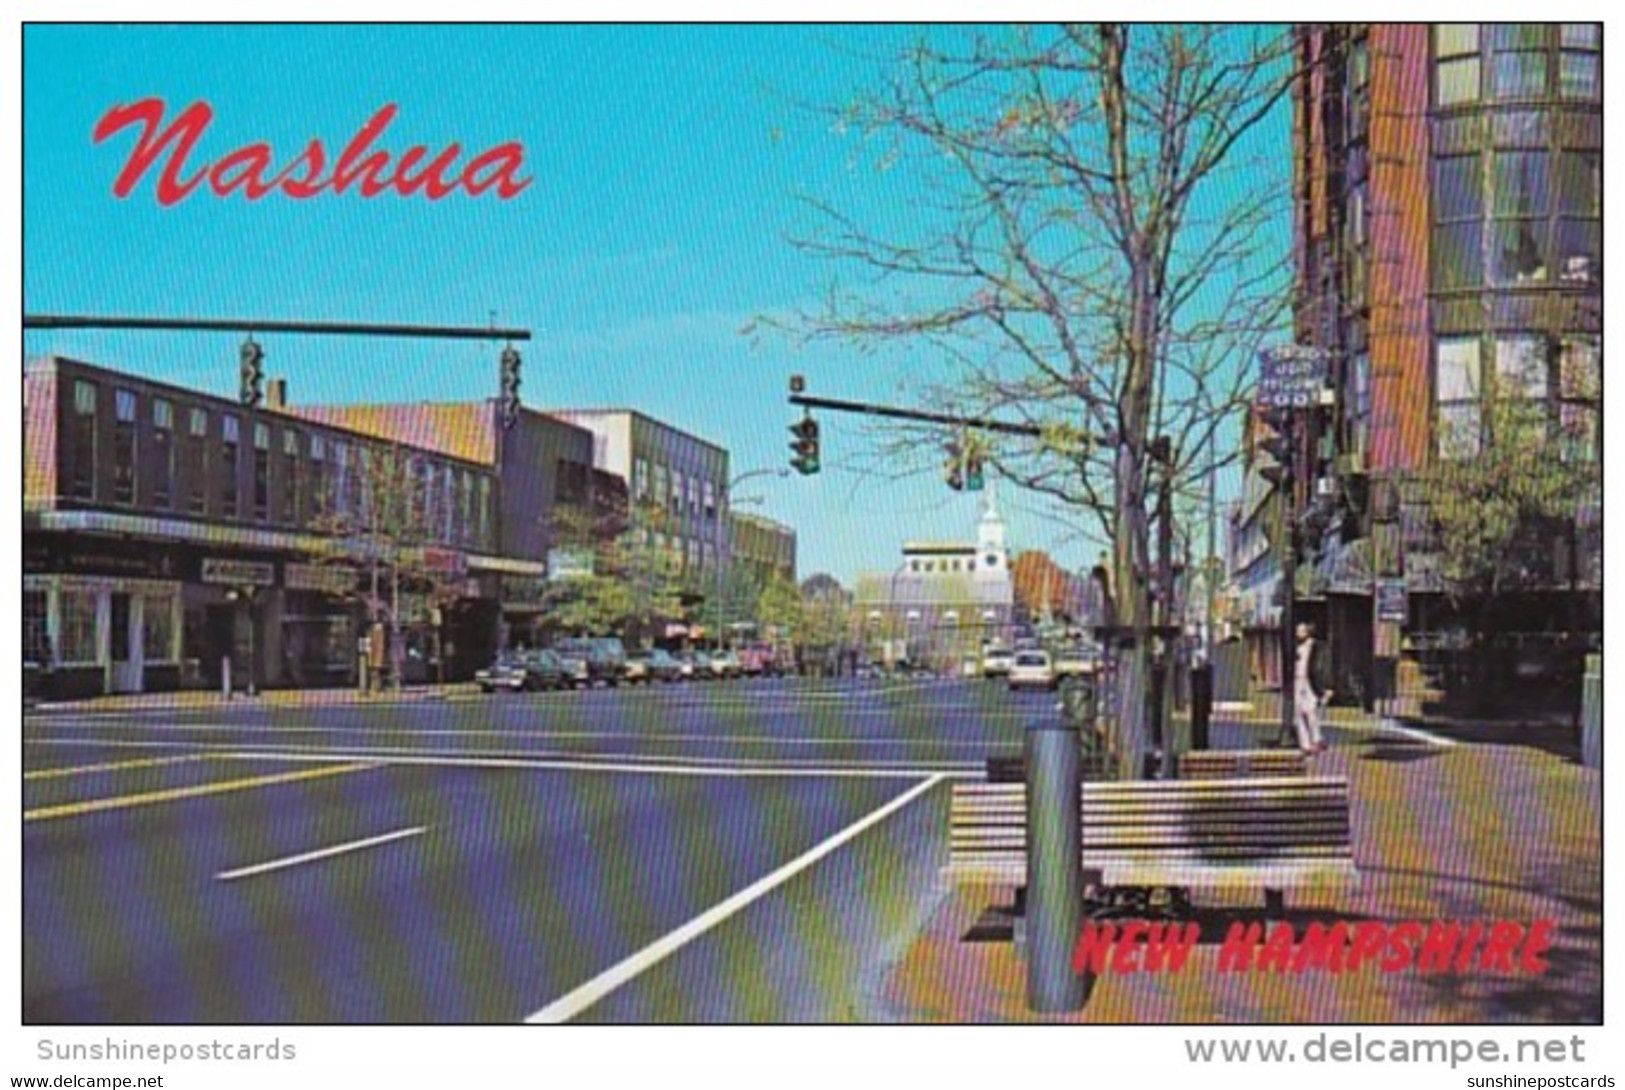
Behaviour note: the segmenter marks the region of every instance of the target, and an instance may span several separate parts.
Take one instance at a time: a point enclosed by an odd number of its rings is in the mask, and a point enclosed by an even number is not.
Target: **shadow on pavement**
[[[1421,721],[1403,721],[1404,725],[1417,727],[1437,736],[1464,743],[1533,748],[1578,764],[1581,758],[1580,736],[1577,727],[1571,723],[1518,721],[1472,721],[1426,719]]]

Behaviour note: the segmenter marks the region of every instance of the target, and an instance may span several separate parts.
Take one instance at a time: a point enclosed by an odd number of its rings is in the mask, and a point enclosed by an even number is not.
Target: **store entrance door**
[[[138,693],[143,692],[144,664],[142,600],[140,596],[114,591],[111,595],[110,624],[110,655],[112,666],[112,690],[116,693]]]

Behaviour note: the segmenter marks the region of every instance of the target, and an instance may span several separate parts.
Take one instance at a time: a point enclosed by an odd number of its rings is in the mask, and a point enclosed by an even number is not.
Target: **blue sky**
[[[731,448],[735,471],[787,465],[791,411],[785,400],[787,375],[804,371],[814,393],[904,402],[921,360],[900,364],[740,335],[751,318],[812,303],[835,270],[794,251],[785,236],[805,219],[794,198],[812,192],[879,222],[912,215],[906,190],[854,161],[854,141],[798,102],[840,103],[887,71],[880,58],[918,35],[910,27],[84,28],[25,28],[25,307],[33,312],[222,316],[484,325],[495,310],[499,324],[531,327],[523,395],[536,407],[632,406]],[[174,113],[201,98],[216,112],[198,158],[266,140],[285,165],[315,136],[336,152],[385,103],[400,111],[380,147],[461,143],[468,153],[517,139],[534,183],[515,200],[324,196],[301,202],[274,195],[253,203],[201,193],[166,209],[153,198],[151,177],[126,201],[111,192],[135,134],[93,145],[92,127],[113,105],[160,96]],[[799,530],[802,576],[824,569],[849,582],[860,569],[891,570],[903,539],[963,537],[973,532],[979,498],[947,490],[934,457],[902,480],[883,480],[842,466],[872,451],[864,424],[823,414],[826,472],[815,477],[753,480],[739,491]],[[495,394],[498,345],[263,336],[269,373],[288,377],[293,400],[468,399]],[[27,334],[28,353],[55,351],[230,395],[235,391],[237,335],[84,332]],[[1093,560],[1099,543],[1080,541],[1051,507],[1004,490],[1014,546],[1047,548],[1073,568]]]

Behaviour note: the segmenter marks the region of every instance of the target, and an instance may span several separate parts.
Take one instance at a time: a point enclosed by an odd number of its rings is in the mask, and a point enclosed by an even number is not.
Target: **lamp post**
[[[760,477],[771,476],[787,478],[791,471],[786,467],[765,467],[746,471],[732,478],[724,489],[717,512],[716,545],[714,577],[716,633],[713,640],[715,646],[721,647],[721,636],[725,629],[723,590],[724,564],[724,541],[727,535],[726,525],[728,513],[733,507],[731,496],[734,489],[746,481]],[[732,554],[728,556],[727,569],[732,570]]]

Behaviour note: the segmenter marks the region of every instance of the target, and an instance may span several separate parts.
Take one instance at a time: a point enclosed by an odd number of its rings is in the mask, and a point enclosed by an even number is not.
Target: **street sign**
[[[1326,381],[1330,356],[1326,350],[1314,346],[1282,345],[1262,350],[1260,354],[1260,376],[1257,388],[1257,402],[1267,408],[1288,409],[1310,408],[1318,404],[1321,390]]]
[[[268,562],[249,561],[220,558],[206,558],[202,561],[201,581],[205,583],[244,586],[271,586],[275,584],[275,566]]]
[[[1377,602],[1376,609],[1378,621],[1405,624],[1408,619],[1407,587],[1404,578],[1377,579],[1375,589]]]
[[[590,549],[560,549],[551,550],[548,557],[548,577],[552,582],[563,579],[591,577],[595,572],[594,556]]]

